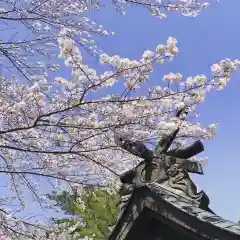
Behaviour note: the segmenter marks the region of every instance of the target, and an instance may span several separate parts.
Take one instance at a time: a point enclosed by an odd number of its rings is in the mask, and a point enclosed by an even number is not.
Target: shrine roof
[[[173,189],[168,188],[161,184],[155,183],[151,183],[146,186],[153,192],[160,196],[162,200],[163,200],[169,203],[180,210],[190,215],[195,217],[199,220],[203,222],[211,224],[223,230],[231,232],[240,236],[240,224],[235,223],[231,221],[224,219],[221,217],[212,212],[205,210],[204,210],[199,207],[198,206],[198,202],[197,202],[190,198],[185,196],[182,194],[177,192],[173,192]]]
[[[142,224],[139,224],[139,220],[145,222],[150,222],[151,218],[159,219],[159,221],[167,221],[172,226],[176,225],[203,237],[200,239],[229,240],[240,240],[240,225],[231,221],[226,220],[212,212],[211,209],[207,210],[204,210],[199,207],[199,202],[192,199],[162,184],[156,183],[149,183],[142,187],[136,188],[134,190],[131,197],[120,215],[116,224],[112,230],[112,232],[108,239],[113,240],[138,239],[136,238],[126,237],[134,231],[138,236],[139,240],[143,234]]]

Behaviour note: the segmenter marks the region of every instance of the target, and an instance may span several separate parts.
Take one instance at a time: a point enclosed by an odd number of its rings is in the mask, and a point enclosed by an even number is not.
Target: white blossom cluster
[[[123,5],[124,4],[130,3],[135,5],[147,8],[150,11],[151,15],[156,17],[160,19],[165,19],[167,16],[167,12],[179,12],[184,16],[192,17],[196,17],[202,10],[206,8],[210,5],[209,2],[205,1],[195,0],[114,0],[115,7],[123,16],[125,13]]]
[[[87,13],[97,10],[99,10],[105,6],[100,0],[93,1],[67,0],[37,0],[33,1],[29,0],[24,1],[2,0],[0,6],[0,15],[2,30],[9,33],[0,39],[0,67],[4,69],[11,69],[12,73],[20,74],[30,82],[30,77],[35,74],[39,75],[46,71],[46,70],[56,72],[60,70],[59,64],[54,61],[57,53],[56,35],[66,35],[70,38],[75,39],[78,45],[92,55],[95,56],[99,54],[99,50],[94,40],[94,36],[99,35],[103,36],[114,35],[114,32],[110,33],[100,24],[99,25],[87,17]],[[147,8],[151,14],[163,20],[166,17],[168,12],[180,12],[185,16],[197,16],[204,8],[208,7],[209,3],[198,0],[112,0],[113,5],[118,12],[124,15],[124,5],[129,4]]]

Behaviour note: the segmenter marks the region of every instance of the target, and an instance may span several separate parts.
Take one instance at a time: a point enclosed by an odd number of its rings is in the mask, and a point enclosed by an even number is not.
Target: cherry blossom
[[[65,35],[72,39],[75,39],[79,47],[94,56],[99,55],[99,50],[94,40],[94,36],[99,35],[105,37],[116,34],[112,31],[111,35],[99,22],[99,25],[89,19],[86,14],[95,10],[101,10],[105,5],[101,4],[101,1],[93,1],[89,2],[83,1],[62,0],[58,1],[54,0],[22,1],[13,1],[5,0],[1,2],[0,17],[2,24],[3,30],[9,33],[0,39],[0,66],[7,70],[22,75],[29,83],[32,75],[36,75],[43,74],[46,70],[55,72],[60,70],[59,65],[56,61],[57,49],[58,45],[55,39],[57,35]],[[210,4],[199,0],[156,0],[152,1],[142,0],[113,0],[113,5],[117,12],[124,14],[124,6],[128,4],[135,5],[148,9],[151,14],[161,19],[165,19],[170,12],[180,12],[185,16],[196,16]],[[173,48],[169,45],[171,52],[176,54],[178,50]],[[6,27],[11,25],[11,28]],[[24,34],[17,34],[21,32]]]
[[[30,187],[34,201],[40,202],[47,207],[47,202],[41,195],[39,177],[56,180],[56,189],[60,188],[64,182],[86,185],[110,186],[116,183],[119,174],[129,168],[129,161],[133,164],[140,160],[119,149],[114,143],[113,136],[117,133],[134,140],[156,143],[157,139],[165,132],[172,132],[180,123],[181,129],[178,138],[190,139],[212,139],[216,132],[216,124],[211,124],[205,128],[198,123],[194,123],[190,120],[196,117],[196,106],[203,102],[210,86],[212,91],[224,87],[229,80],[231,73],[237,69],[240,61],[227,59],[213,65],[212,70],[213,75],[208,77],[201,75],[184,79],[180,73],[167,75],[163,78],[169,80],[167,86],[156,86],[149,90],[149,94],[145,96],[130,97],[129,92],[136,91],[137,87],[141,87],[142,82],[149,79],[157,58],[161,58],[167,61],[175,56],[175,52],[170,55],[169,46],[177,49],[177,42],[174,38],[170,38],[161,46],[162,51],[148,51],[143,53],[143,57],[138,60],[132,60],[118,56],[100,55],[100,63],[106,65],[111,65],[112,70],[99,75],[85,63],[81,51],[73,40],[61,35],[58,40],[62,59],[72,72],[72,79],[68,80],[59,77],[51,84],[43,77],[35,79],[34,85],[25,85],[18,81],[12,82],[2,76],[0,84],[2,94],[1,99],[1,156],[3,163],[0,171],[9,175],[10,179],[9,186],[21,210],[25,208],[23,186]],[[92,100],[88,98],[88,94],[113,85],[120,81],[124,81],[128,94],[124,95],[107,95],[99,99]],[[185,106],[189,107],[190,115],[187,120],[177,120],[173,115],[176,110]],[[9,216],[5,214],[4,219],[9,222]],[[222,79],[227,79],[223,86]],[[5,199],[6,204],[11,199]]]
[[[119,56],[112,56],[100,51],[94,40],[95,35],[106,37],[110,35],[104,27],[93,22],[82,14],[95,10],[102,10],[101,1],[89,3],[82,1],[65,1],[46,0],[44,1],[25,1],[20,3],[6,0],[0,10],[1,21],[11,21],[14,26],[31,32],[29,39],[22,38],[14,42],[4,38],[0,43],[0,65],[6,68],[10,62],[12,74],[1,74],[0,79],[1,96],[0,101],[0,150],[1,165],[0,172],[8,177],[8,187],[10,194],[0,199],[1,208],[0,215],[0,239],[72,239],[66,226],[59,226],[46,234],[46,225],[23,218],[18,218],[16,213],[23,212],[26,206],[25,192],[30,191],[33,201],[45,208],[52,208],[51,204],[44,196],[45,192],[41,190],[42,181],[49,181],[57,192],[68,186],[79,188],[84,185],[107,187],[110,191],[119,184],[118,177],[120,173],[135,165],[140,159],[132,156],[117,147],[113,140],[116,133],[126,137],[154,145],[163,133],[170,132],[180,125],[181,130],[175,143],[184,141],[189,142],[195,139],[210,140],[216,135],[216,124],[203,126],[195,120],[198,119],[197,106],[203,102],[210,91],[221,90],[227,85],[233,72],[237,70],[240,61],[226,59],[212,65],[210,76],[201,75],[185,77],[180,73],[168,73],[161,77],[165,80],[161,86],[152,86],[147,94],[141,96],[138,91],[145,81],[151,81],[151,74],[155,66],[174,59],[179,52],[177,39],[170,37],[154,49],[143,52],[140,59],[130,59]],[[157,18],[164,19],[168,13],[178,11],[185,16],[197,16],[208,4],[198,0],[150,1],[113,0],[113,4],[117,11],[124,15],[124,4],[134,4],[147,9]],[[91,56],[99,58],[99,64],[108,69],[101,73],[89,67],[82,54],[85,49]],[[94,94],[106,89],[110,89],[120,83],[124,83],[124,91],[99,97]],[[173,114],[182,107],[188,107],[190,115],[186,120],[177,120]],[[63,61],[72,74],[68,79],[62,78],[59,61]],[[49,74],[50,70],[55,73],[54,78]]]

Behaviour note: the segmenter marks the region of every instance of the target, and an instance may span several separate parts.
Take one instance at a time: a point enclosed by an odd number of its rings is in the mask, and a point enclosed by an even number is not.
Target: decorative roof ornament
[[[190,160],[188,159],[203,151],[204,147],[201,141],[197,141],[185,148],[181,149],[175,149],[169,150],[180,129],[180,125],[175,131],[168,135],[166,134],[162,136],[156,147],[155,151],[150,150],[142,142],[134,142],[128,139],[123,138],[115,134],[115,141],[117,145],[132,154],[143,159],[136,167],[122,174],[120,178],[122,185],[120,192],[121,199],[120,208],[122,210],[129,199],[134,188],[145,186],[152,183],[160,184],[162,186],[173,192],[190,198],[199,203],[199,207],[211,211],[208,207],[209,203],[209,199],[203,191],[197,192],[197,188],[190,178],[188,173],[204,174],[201,163],[197,161]],[[176,117],[180,120],[185,120],[188,113],[187,108],[177,111]]]
[[[169,135],[165,134],[157,144],[155,151],[149,150],[142,142],[134,142],[116,135],[115,140],[116,144],[130,153],[143,159],[136,167],[122,174],[120,177],[122,184],[120,191],[121,200],[120,203],[120,211],[118,219],[107,240],[139,240],[174,239],[197,240],[240,240],[240,225],[224,219],[214,213],[209,207],[209,199],[203,190],[198,192],[196,186],[190,178],[189,173],[203,174],[201,163],[188,159],[205,150],[201,141],[197,141],[186,148],[169,150],[180,129],[180,126]],[[187,110],[183,109],[177,112],[176,117],[181,120],[185,119],[187,115]]]

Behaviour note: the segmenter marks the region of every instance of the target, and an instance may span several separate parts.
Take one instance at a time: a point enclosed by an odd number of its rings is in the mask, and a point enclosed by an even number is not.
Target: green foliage
[[[117,210],[116,206],[119,201],[119,196],[116,194],[110,194],[107,190],[103,189],[99,189],[87,188],[84,192],[80,198],[75,194],[71,194],[65,191],[60,194],[56,194],[48,195],[49,199],[54,200],[59,207],[69,215],[73,215],[78,218],[54,219],[57,224],[65,223],[69,228],[79,223],[77,228],[72,231],[73,236],[84,238],[86,236],[94,238],[92,239],[101,240],[106,239],[109,233],[109,227],[114,225],[116,220],[117,214]]]

